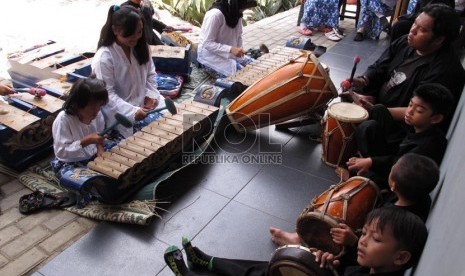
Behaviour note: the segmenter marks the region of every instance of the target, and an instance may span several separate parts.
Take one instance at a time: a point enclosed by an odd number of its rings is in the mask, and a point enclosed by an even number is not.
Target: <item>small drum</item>
[[[357,176],[351,178],[346,181],[336,185],[332,185],[329,189],[313,199],[310,203],[303,211],[299,217],[296,224],[296,230],[303,244],[309,247],[314,247],[338,256],[344,253],[344,247],[334,242],[330,234],[330,228],[338,227],[338,223],[345,223],[355,231],[363,227],[366,215],[376,206],[380,199],[380,192],[376,184],[367,178]]]
[[[286,245],[276,249],[270,261],[267,275],[272,276],[337,276],[338,274],[332,266],[328,266],[327,268],[321,268],[319,263],[315,262],[315,256],[308,248],[298,245]]]
[[[355,138],[355,126],[368,118],[368,112],[363,108],[355,104],[343,102],[338,102],[329,106],[327,110],[327,117],[326,121],[322,123],[323,127],[322,148],[323,148],[322,161],[329,165],[335,167],[345,164],[349,158],[355,155],[357,150],[357,146]]]
[[[255,129],[282,122],[313,112],[326,105],[328,101],[337,96],[336,89],[327,72],[313,54],[303,52],[301,56],[295,59],[291,59],[288,63],[270,73],[250,86],[227,107],[226,112],[235,129],[242,132],[246,129]]]

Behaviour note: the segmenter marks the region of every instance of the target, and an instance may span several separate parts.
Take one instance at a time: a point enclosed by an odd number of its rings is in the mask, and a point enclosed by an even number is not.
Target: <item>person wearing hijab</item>
[[[198,60],[205,68],[208,73],[215,77],[225,77],[233,74],[247,63],[247,59],[244,56],[245,52],[242,48],[242,18],[244,10],[250,8],[257,6],[256,0],[216,0],[210,9],[205,15],[201,29],[198,50]]]

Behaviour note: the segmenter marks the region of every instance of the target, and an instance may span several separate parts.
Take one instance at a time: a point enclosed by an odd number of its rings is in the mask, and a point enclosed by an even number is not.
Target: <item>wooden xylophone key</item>
[[[123,140],[117,145],[119,146],[126,149],[142,155],[146,157],[147,157],[154,152],[153,150],[145,148],[141,146],[131,143],[131,141]]]
[[[138,163],[138,162],[134,160],[129,158],[110,151],[111,152],[104,152],[102,155],[102,157],[106,158],[127,166],[130,167],[131,167]]]
[[[141,131],[135,133],[133,136],[159,145],[162,146],[166,145],[170,140],[152,134],[144,131],[145,130],[141,130]]]
[[[135,161],[137,163],[142,162],[145,158],[145,156],[141,154],[134,152],[118,145],[111,149],[111,152],[117,154]]]

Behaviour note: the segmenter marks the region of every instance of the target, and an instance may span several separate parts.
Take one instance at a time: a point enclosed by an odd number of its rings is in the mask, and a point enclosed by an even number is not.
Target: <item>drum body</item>
[[[315,262],[315,256],[308,248],[297,245],[286,245],[276,249],[270,261],[267,275],[272,276],[331,276],[338,275],[332,267],[325,268],[321,268],[319,263]]]
[[[355,137],[355,129],[357,125],[368,118],[368,112],[363,108],[357,105],[351,103],[339,102],[329,106],[327,110],[327,118],[323,121],[322,150],[322,161],[329,165],[335,167],[345,164],[349,158],[355,156],[357,149],[357,145]]]
[[[332,186],[320,195],[315,197],[303,211],[297,220],[296,229],[301,240],[307,247],[313,247],[338,255],[344,252],[341,245],[334,243],[330,234],[330,228],[337,227],[339,223],[345,223],[355,231],[363,227],[366,215],[376,206],[380,199],[380,193],[378,187],[372,181],[367,178],[357,176],[351,178],[344,182]]]
[[[227,107],[226,112],[231,122],[238,131],[242,132],[246,129],[256,129],[295,118],[301,115],[310,113],[326,105],[328,101],[337,96],[336,88],[330,79],[328,74],[314,55],[303,52],[302,56],[290,61],[274,71],[270,73],[250,86]]]

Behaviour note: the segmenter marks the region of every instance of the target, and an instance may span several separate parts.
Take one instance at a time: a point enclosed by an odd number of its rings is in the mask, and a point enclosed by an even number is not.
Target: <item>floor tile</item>
[[[280,165],[266,165],[259,173],[234,199],[234,200],[271,215],[278,217],[293,224],[303,209],[315,195],[320,193],[325,190],[332,184],[330,181],[287,167]]]
[[[214,256],[229,258],[245,259],[267,261],[270,259],[271,255],[277,246],[270,240],[269,227],[272,226],[290,231],[295,228],[295,222],[290,223],[282,220],[274,216],[268,215],[260,211],[236,202],[232,201],[226,208],[222,210],[218,216],[196,237],[190,237],[193,245],[198,247],[205,252]]]
[[[84,237],[60,254],[44,267],[39,270],[40,273],[47,276],[102,275],[116,276],[139,275],[154,275],[163,269],[165,265],[162,256],[167,245],[157,240],[153,237],[141,231],[140,226],[129,226],[117,224],[104,223],[100,223],[90,232]]]
[[[262,166],[261,161],[255,153],[243,152],[240,150],[224,145],[220,148],[216,148],[212,151],[204,153],[199,160],[200,163],[189,166],[176,175],[181,179],[176,181],[187,183],[194,185],[199,185],[206,189],[228,198],[233,198],[258,172]]]
[[[161,213],[162,219],[156,221],[142,230],[155,237],[159,240],[169,245],[173,244],[179,246],[180,238],[182,235],[195,236],[226,206],[230,200],[218,194],[201,187],[194,187],[196,188],[186,190],[183,195],[171,201],[173,203],[159,206],[167,210]],[[183,189],[179,187],[176,189]]]
[[[283,165],[292,168],[327,179],[330,181],[338,181],[333,168],[325,164],[321,161],[322,151],[321,143],[318,143],[309,139],[309,134],[315,135],[315,130],[310,131],[303,129],[299,134],[292,139],[284,148],[283,155]]]

